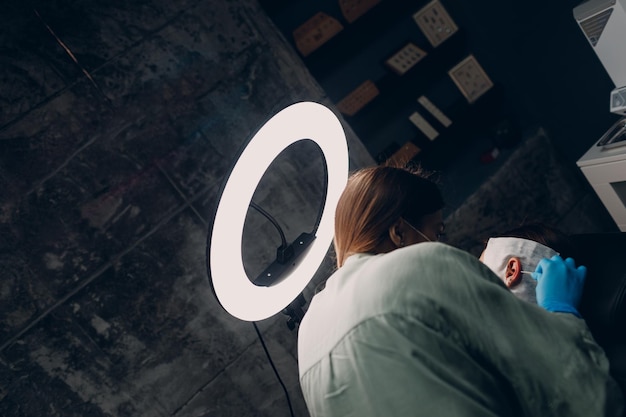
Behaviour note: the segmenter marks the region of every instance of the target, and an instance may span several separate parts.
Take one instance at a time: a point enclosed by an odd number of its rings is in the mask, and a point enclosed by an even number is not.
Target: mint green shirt
[[[359,254],[349,257],[343,266],[328,279],[325,289],[313,298],[299,329],[298,354],[300,382],[307,406],[312,417],[479,416],[585,417],[622,416],[623,399],[616,384],[609,375],[607,357],[593,339],[584,321],[568,314],[551,313],[516,298],[489,269],[470,254],[440,243],[421,243],[379,255]]]

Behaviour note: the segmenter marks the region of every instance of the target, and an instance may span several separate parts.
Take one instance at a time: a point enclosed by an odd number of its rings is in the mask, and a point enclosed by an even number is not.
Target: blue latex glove
[[[581,317],[577,309],[581,299],[584,282],[587,270],[585,266],[576,267],[573,258],[568,258],[563,260],[560,256],[556,255],[549,259],[545,258],[541,260],[532,276],[537,281],[536,296],[538,305],[549,311],[570,313],[575,315]]]

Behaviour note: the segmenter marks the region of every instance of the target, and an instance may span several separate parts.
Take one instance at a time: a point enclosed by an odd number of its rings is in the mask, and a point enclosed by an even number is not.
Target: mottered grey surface
[[[293,102],[310,100],[332,105],[255,1],[145,0],[130,2],[8,1],[0,15],[0,259],[0,416],[289,416],[288,404],[251,324],[237,320],[223,310],[211,292],[205,262],[207,234],[222,183],[246,141],[274,113]],[[316,148],[306,141],[289,148],[271,166],[252,199],[280,222],[289,241],[313,226],[323,192],[322,160]],[[272,356],[289,392],[296,416],[307,416],[297,380],[296,335],[285,326],[286,317],[280,314],[259,323]],[[280,240],[277,231],[257,211],[248,211],[242,247],[247,272],[254,277],[273,259]],[[371,157],[342,119],[349,141],[352,168],[373,164]],[[327,275],[332,267],[329,258],[305,292],[308,298],[315,283]]]

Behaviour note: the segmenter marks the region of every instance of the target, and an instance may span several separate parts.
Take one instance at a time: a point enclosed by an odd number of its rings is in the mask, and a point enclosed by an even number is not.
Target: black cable
[[[283,248],[288,246],[285,235],[282,229],[275,219],[266,211],[255,203],[251,201],[249,206],[256,210],[270,221],[275,227],[279,233],[281,238]]]
[[[317,148],[319,152],[320,156],[322,160],[323,176],[323,189],[325,194],[319,208],[312,234],[316,232],[319,226],[326,202],[328,187],[328,169],[327,162],[322,151],[318,146]],[[251,201],[249,206],[256,210],[270,221],[275,227],[280,234],[283,247],[287,247],[287,242],[284,234],[281,227],[275,219],[266,211],[255,203]]]
[[[289,395],[287,390],[279,374],[277,369],[274,364],[269,352],[266,346],[260,331],[259,331],[258,327],[255,322],[252,322],[262,346],[265,352],[271,366],[279,382],[282,387],[285,394],[286,398],[288,404],[291,417],[294,417],[294,414]]]

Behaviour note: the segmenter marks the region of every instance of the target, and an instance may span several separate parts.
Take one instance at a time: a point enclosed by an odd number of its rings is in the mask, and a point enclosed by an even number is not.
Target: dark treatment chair
[[[620,385],[626,398],[626,232],[615,233],[581,234],[571,236],[577,249],[577,264],[588,266],[588,271],[580,307],[580,311],[598,344],[603,347],[609,359],[612,375]]]

